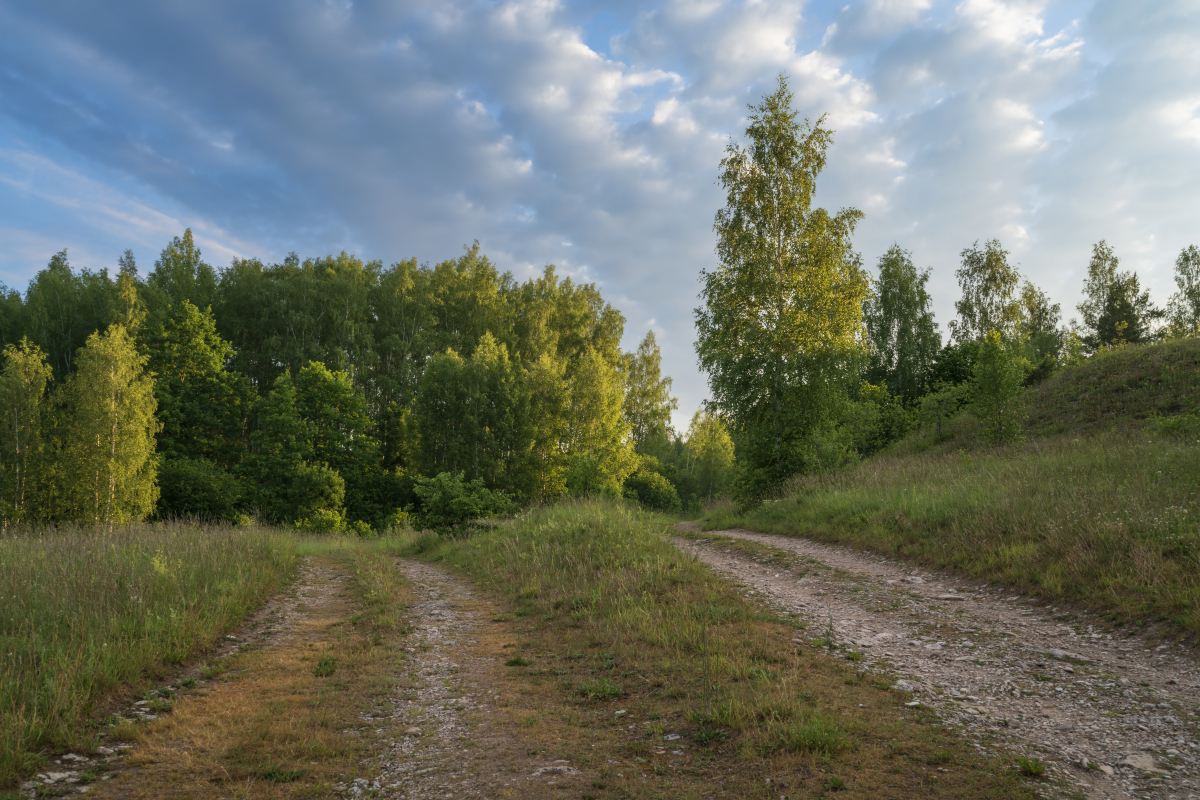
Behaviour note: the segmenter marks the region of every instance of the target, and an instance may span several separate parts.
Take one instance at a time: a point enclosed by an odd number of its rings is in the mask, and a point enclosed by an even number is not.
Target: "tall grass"
[[[767,532],[805,535],[831,542],[846,542],[889,554],[900,554],[987,580],[1001,581],[1051,597],[1079,601],[1126,617],[1166,616],[1192,631],[1200,630],[1200,447],[1135,430],[1081,438],[1044,439],[1003,449],[882,456],[842,472],[796,479],[777,499],[745,514],[730,505],[709,514],[706,528],[741,526]]]
[[[0,786],[11,784],[21,774],[36,766],[40,749],[86,744],[86,720],[106,692],[150,674],[201,649],[255,607],[289,576],[295,557],[295,538],[267,530],[174,524],[129,526],[109,533],[76,529],[11,532],[0,539]]]

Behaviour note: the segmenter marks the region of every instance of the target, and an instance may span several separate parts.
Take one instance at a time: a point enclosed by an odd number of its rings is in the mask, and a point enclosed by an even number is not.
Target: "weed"
[[[521,667],[530,666],[531,662],[519,656],[516,656],[505,661],[505,666],[516,667]]]
[[[336,669],[336,658],[329,656],[325,656],[320,659],[313,671],[314,677],[327,677],[333,675]]]
[[[1021,773],[1027,776],[1034,777],[1042,777],[1045,772],[1045,765],[1037,758],[1031,758],[1019,757],[1018,762],[1018,766]]]
[[[262,776],[264,780],[274,783],[287,783],[294,782],[301,779],[306,773],[304,770],[288,770],[277,768],[271,768],[264,772]]]
[[[826,756],[836,754],[853,746],[847,735],[835,721],[821,714],[814,714],[802,721],[790,722],[780,726],[764,748],[766,752],[814,753]]]
[[[714,727],[702,726],[692,736],[693,740],[699,745],[706,746],[716,741],[721,741],[727,739],[729,735],[726,730]]]
[[[824,782],[823,787],[824,788],[829,791],[841,791],[847,788],[845,781],[839,778],[831,776],[828,780]]]
[[[583,682],[578,685],[578,693],[589,700],[605,700],[619,697],[624,693],[621,686],[606,678],[600,678]]]

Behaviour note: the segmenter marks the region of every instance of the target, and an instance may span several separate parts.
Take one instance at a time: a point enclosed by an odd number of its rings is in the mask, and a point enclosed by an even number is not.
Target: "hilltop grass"
[[[844,471],[795,479],[777,499],[745,512],[730,504],[713,510],[704,521],[705,529],[742,528],[844,543],[1005,584],[1056,599],[1074,601],[1111,614],[1119,622],[1169,619],[1195,634],[1200,632],[1200,449],[1193,443],[1165,438],[1146,430],[1130,429],[1091,436],[1037,439],[1007,448],[883,455]]]
[[[177,523],[129,526],[110,533],[69,529],[53,531],[17,531],[0,539],[0,786],[10,785],[39,766],[41,751],[86,746],[91,736],[86,722],[112,692],[163,672],[203,648],[256,607],[289,578],[296,555],[296,538],[264,529],[241,529]]]
[[[816,647],[797,647],[795,625],[756,605],[670,542],[668,521],[613,502],[582,501],[533,510],[493,530],[459,539],[417,534],[401,551],[446,563],[469,575],[511,609],[511,625],[520,638],[502,655],[514,680],[524,681],[543,705],[537,723],[560,750],[577,741],[575,764],[600,773],[593,796],[776,797],[783,786],[790,796],[818,796],[830,784],[847,787],[847,796],[1015,797],[1032,795],[1013,763],[975,753],[967,742],[943,729],[919,710],[906,709],[888,682]],[[687,757],[667,755],[664,736],[678,733]],[[953,762],[953,775],[938,775],[937,766]]]

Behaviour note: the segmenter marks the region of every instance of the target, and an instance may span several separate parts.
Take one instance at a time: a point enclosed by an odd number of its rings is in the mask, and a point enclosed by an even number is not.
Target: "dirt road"
[[[1114,629],[1100,618],[1037,605],[1002,588],[913,569],[902,562],[802,539],[737,530],[699,532],[694,523],[684,523],[679,529],[699,538],[677,538],[678,545],[778,608],[806,620],[810,641],[830,642],[841,654],[898,677],[897,688],[912,690],[913,701],[929,706],[985,749],[992,740],[1045,764],[1050,775],[1063,779],[1093,798],[1143,797],[1200,798],[1200,717],[1200,665],[1193,650]],[[729,543],[734,539],[775,549],[752,554]]]

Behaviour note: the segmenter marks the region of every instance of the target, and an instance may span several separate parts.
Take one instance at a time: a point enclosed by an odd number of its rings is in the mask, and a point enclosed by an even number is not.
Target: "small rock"
[[[1102,764],[1097,767],[1101,772],[1110,777],[1114,775],[1115,773],[1114,769],[1111,766]]]
[[[614,716],[618,717],[623,716],[627,714],[627,710],[619,710],[614,713]]]
[[[62,756],[61,760],[65,761],[78,762],[86,762],[90,759],[73,753],[69,753]]]
[[[1156,766],[1153,756],[1148,753],[1134,753],[1127,756],[1119,763],[1144,772],[1151,772],[1165,774],[1165,771]]]
[[[1059,649],[1051,649],[1044,653],[1048,656],[1057,660],[1072,660],[1082,662],[1086,662],[1089,660],[1080,655]]]
[[[915,576],[910,576],[902,579],[905,583],[914,584],[924,584],[925,582],[922,578]]]
[[[918,707],[921,705],[920,701],[913,701],[903,704],[907,707]]]
[[[680,734],[669,734],[662,737],[667,741],[673,741],[678,740],[681,738]]]
[[[895,682],[894,687],[897,691],[908,693],[916,693],[919,689],[919,685],[912,681],[902,679]]]
[[[1121,677],[1117,679],[1117,684],[1122,687],[1126,687],[1130,685],[1130,681],[1125,677]]]
[[[405,731],[405,735],[414,736],[419,736],[422,732],[421,728],[417,727],[410,727]]]
[[[572,767],[563,765],[554,765],[540,768],[532,773],[532,776],[536,777],[544,775],[559,775],[566,774],[570,775],[579,774],[578,770]]]
[[[961,595],[951,594],[944,594],[940,595],[937,595],[936,599],[946,601],[965,601],[966,597]]]

